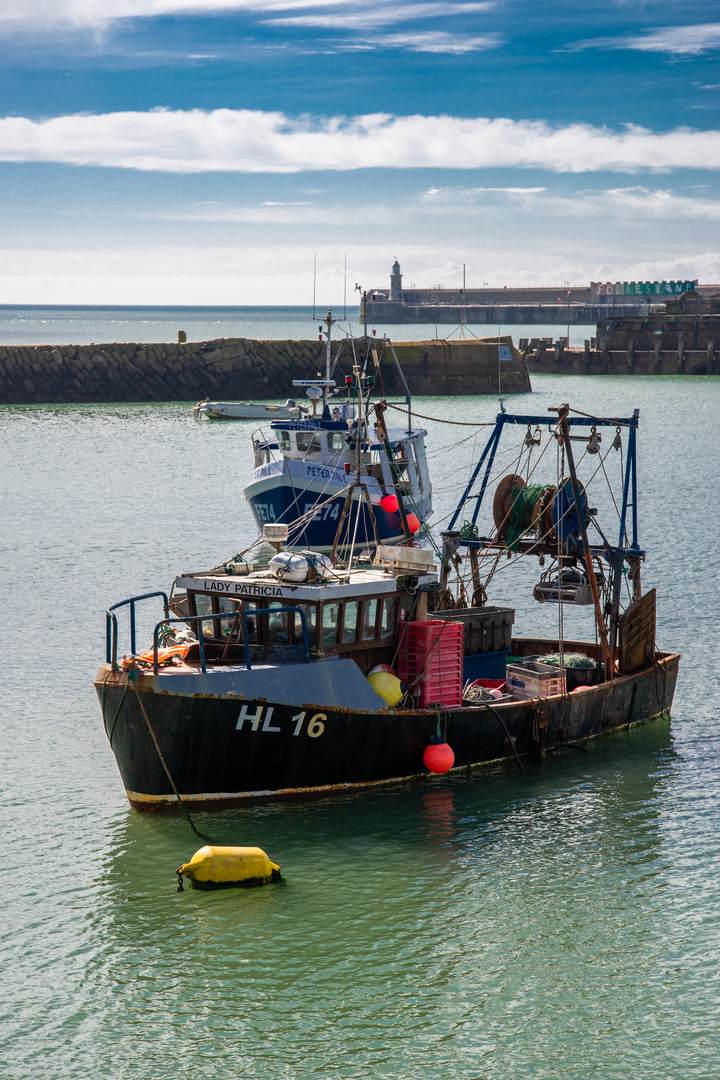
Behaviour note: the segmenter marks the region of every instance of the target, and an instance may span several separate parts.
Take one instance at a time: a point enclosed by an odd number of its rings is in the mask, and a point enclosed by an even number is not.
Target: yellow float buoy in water
[[[228,847],[207,845],[196,851],[191,860],[177,868],[178,882],[178,891],[183,891],[183,876],[189,878],[193,887],[201,889],[211,889],[227,887],[249,887],[262,885],[281,879],[280,868],[270,860],[264,851],[257,847]]]

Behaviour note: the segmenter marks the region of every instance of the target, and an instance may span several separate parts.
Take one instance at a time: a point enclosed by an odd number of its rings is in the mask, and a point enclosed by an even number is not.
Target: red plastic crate
[[[402,630],[398,661],[398,673],[401,681],[410,685],[418,707],[425,708],[436,703],[446,707],[456,707],[462,704],[463,676],[463,647],[464,623],[444,621],[408,622]]]
[[[480,686],[489,689],[495,689],[504,690],[506,686],[506,679],[495,679],[479,678],[470,683],[470,686]]]

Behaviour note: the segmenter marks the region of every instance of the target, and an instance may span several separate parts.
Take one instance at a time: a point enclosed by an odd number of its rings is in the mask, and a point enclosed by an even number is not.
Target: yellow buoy
[[[400,702],[403,696],[400,680],[393,673],[381,670],[373,672],[367,676],[368,681],[377,694],[384,700],[388,708],[392,708]]]
[[[183,876],[190,878],[193,888],[208,889],[227,887],[249,887],[263,885],[280,879],[280,868],[270,860],[264,851],[257,847],[228,847],[207,845],[196,851],[191,860],[177,868],[178,882],[178,891],[182,891]]]

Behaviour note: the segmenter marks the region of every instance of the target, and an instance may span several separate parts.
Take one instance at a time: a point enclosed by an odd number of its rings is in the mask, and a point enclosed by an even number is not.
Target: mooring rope
[[[418,413],[412,409],[412,416],[417,418],[455,426],[469,426],[474,428],[487,427],[494,427],[496,421],[479,423],[480,422],[466,422],[443,419]],[[408,410],[394,404],[387,402],[387,407],[408,415]]]
[[[132,681],[140,708],[150,733],[161,763],[173,791],[178,801],[179,806],[195,834],[202,839],[209,840],[211,839],[198,830],[184,804],[163,756],[156,736],[141,698],[137,682],[137,672],[127,671],[128,684]]]

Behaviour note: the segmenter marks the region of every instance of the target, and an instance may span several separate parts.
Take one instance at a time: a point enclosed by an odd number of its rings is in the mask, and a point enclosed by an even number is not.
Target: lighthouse
[[[400,265],[397,259],[393,263],[390,279],[390,301],[402,302],[402,275]]]

